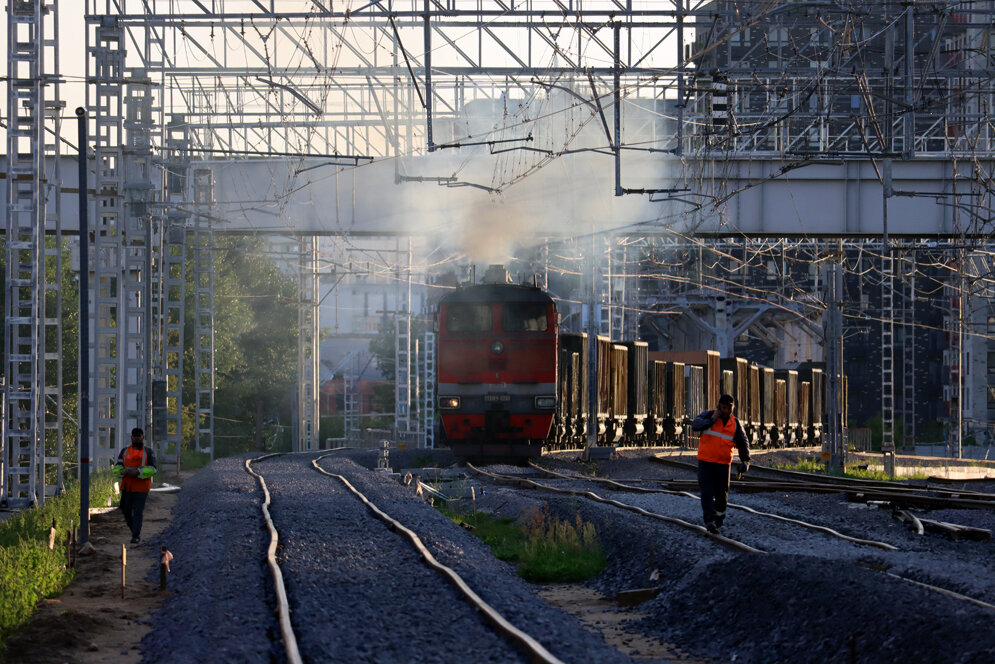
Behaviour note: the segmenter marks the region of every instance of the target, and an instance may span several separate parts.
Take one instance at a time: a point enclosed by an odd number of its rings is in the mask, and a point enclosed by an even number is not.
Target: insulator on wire
[[[725,131],[729,123],[729,102],[728,83],[726,77],[719,73],[713,72],[711,76],[710,87],[711,109],[712,124],[715,129]]]

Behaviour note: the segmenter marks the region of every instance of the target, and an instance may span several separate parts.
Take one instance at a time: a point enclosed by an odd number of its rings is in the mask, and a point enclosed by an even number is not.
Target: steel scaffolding
[[[57,3],[9,2],[6,11],[8,46],[7,85],[7,115],[8,193],[6,203],[6,279],[4,365],[3,436],[0,457],[0,505],[22,508],[42,502],[63,489],[61,374],[61,306],[59,299],[62,245],[59,226],[51,247],[45,241],[45,222],[54,216],[58,220],[57,196],[61,191],[60,171],[46,172],[46,158],[53,157],[58,164],[59,142],[47,133],[59,130],[62,102],[58,98],[58,52]],[[46,398],[53,400],[53,416],[46,416]],[[52,266],[52,278],[46,274]]]
[[[685,205],[684,220],[724,215],[737,193],[731,159],[779,165],[769,180],[815,162],[937,159],[974,164],[966,185],[894,194],[929,197],[965,216],[973,238],[991,233],[988,191],[995,141],[989,117],[995,95],[990,27],[993,2],[885,5],[869,3],[620,2],[616,0],[406,0],[345,6],[302,0],[89,0],[85,3],[87,91],[96,159],[92,262],[91,335],[93,468],[109,464],[130,425],[147,426],[163,385],[169,410],[165,444],[179,454],[182,348],[193,341],[196,361],[196,447],[213,452],[213,303],[210,277],[211,197],[193,185],[195,274],[195,340],[182,340],[182,245],[183,212],[152,171],[171,159],[169,114],[183,115],[189,159],[245,160],[257,156],[328,159],[343,169],[370,157],[392,157],[396,181],[479,187],[496,196],[565,155],[602,153],[614,160],[615,193],[647,195]],[[11,0],[8,4],[8,178],[4,428],[0,495],[27,504],[58,490],[62,480],[61,255],[59,157],[58,1]],[[583,284],[591,299],[591,328],[629,337],[635,280],[616,266],[629,261],[628,249],[612,245],[604,281],[600,271]],[[420,387],[409,305],[399,317],[399,426],[413,431]],[[455,153],[495,157],[489,181],[466,181],[417,157]],[[679,174],[647,178],[644,189],[630,184],[639,174],[629,158],[657,154],[681,157]],[[903,383],[893,376],[895,356],[883,361],[883,383],[902,386],[903,412],[908,411],[913,363],[907,334],[902,351]],[[312,390],[315,356],[300,352],[302,390]],[[896,322],[906,313],[887,286],[882,316]],[[894,426],[895,393],[882,399],[889,433]],[[44,223],[55,230],[54,244],[44,241]],[[636,128],[621,121],[642,114]],[[959,326],[950,341],[964,343]]]

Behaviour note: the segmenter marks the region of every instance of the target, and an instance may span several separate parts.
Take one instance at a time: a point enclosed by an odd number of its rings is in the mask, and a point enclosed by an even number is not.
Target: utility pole
[[[841,307],[843,296],[843,258],[842,239],[837,239],[835,250],[830,252],[824,280],[826,311],[823,322],[826,356],[826,406],[827,414],[823,442],[823,458],[828,458],[830,470],[834,472],[844,472],[846,463],[846,448],[844,431],[845,395],[843,376],[843,336]]]
[[[889,101],[894,89],[893,70],[895,42],[894,26],[889,26],[885,36],[885,85],[884,120],[881,124],[881,151],[884,155],[882,167],[882,219],[883,225],[881,306],[882,312],[881,344],[882,352],[881,369],[882,389],[881,396],[882,418],[882,434],[881,449],[883,456],[884,471],[893,478],[895,474],[894,408],[894,270],[889,238],[888,217],[889,199],[892,195],[892,159],[889,155],[892,149],[892,114],[895,106]]]

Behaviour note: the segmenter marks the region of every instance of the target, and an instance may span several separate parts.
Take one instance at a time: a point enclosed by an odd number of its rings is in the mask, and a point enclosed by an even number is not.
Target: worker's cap
[[[731,395],[727,394],[722,394],[719,399],[719,404],[734,405],[734,399]]]
[[[144,435],[144,433],[143,429],[139,427],[136,427],[131,430],[131,435],[134,436]]]

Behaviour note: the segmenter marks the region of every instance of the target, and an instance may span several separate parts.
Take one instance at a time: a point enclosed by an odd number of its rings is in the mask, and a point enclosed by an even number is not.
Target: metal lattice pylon
[[[319,337],[317,247],[317,236],[302,236],[299,241],[299,274],[298,305],[299,325],[298,348],[299,373],[298,408],[298,451],[309,451],[320,448],[318,420],[318,341]]]
[[[46,280],[43,303],[45,358],[44,380],[45,402],[44,408],[45,466],[56,469],[55,477],[46,477],[45,496],[63,492],[64,421],[63,390],[63,312],[62,287],[63,273],[62,198],[60,194],[62,183],[61,142],[54,137],[61,136],[61,118],[66,103],[60,99],[60,78],[56,75],[51,81],[52,96],[44,100],[45,123],[53,127],[53,133],[47,136],[42,145],[46,161],[52,170],[51,178],[46,182],[46,229],[54,231],[54,238],[44,245],[45,267],[41,275]],[[49,18],[43,30],[43,48],[50,57],[53,69],[57,74],[59,58],[59,33],[56,2],[48,4]]]
[[[143,69],[127,70],[124,105],[126,114],[124,120],[125,140],[122,155],[125,200],[123,233],[119,234],[123,256],[122,287],[122,307],[124,318],[118,321],[121,366],[119,403],[121,433],[125,434],[135,427],[145,427],[151,422],[151,372],[150,351],[152,343],[150,311],[153,233],[151,211],[157,192],[152,180],[153,160],[151,143],[153,124],[151,82]],[[147,430],[146,437],[155,445],[153,432]]]
[[[412,353],[411,324],[411,282],[410,278],[411,260],[411,241],[409,237],[407,253],[407,279],[402,281],[401,275],[397,274],[397,289],[404,288],[403,308],[400,291],[398,294],[395,309],[395,428],[399,438],[406,440],[413,429],[410,410],[412,393],[411,384]],[[398,272],[400,272],[400,261],[398,261]]]
[[[214,290],[213,250],[214,234],[211,220],[214,203],[214,190],[213,171],[209,168],[195,168],[194,173],[193,191],[194,211],[192,225],[192,232],[194,307],[195,441],[195,450],[209,454],[214,459]]]
[[[94,121],[93,148],[95,153],[94,196],[95,213],[91,219],[89,230],[91,234],[90,276],[91,348],[80,350],[91,354],[90,408],[92,469],[107,468],[115,460],[119,439],[121,404],[120,322],[124,315],[122,304],[123,264],[121,235],[124,224],[124,188],[121,149],[123,142],[123,121],[122,84],[124,73],[124,32],[113,17],[107,17],[87,33],[88,103]]]
[[[164,194],[167,204],[161,241],[160,257],[162,277],[157,291],[159,302],[156,330],[161,334],[156,347],[158,365],[154,385],[159,384],[160,390],[154,389],[153,422],[156,431],[157,451],[160,464],[175,464],[178,472],[181,460],[182,418],[183,392],[182,388],[184,347],[186,266],[185,237],[189,215],[180,204],[189,197],[189,132],[183,116],[173,116],[167,128]]]
[[[903,405],[902,410],[904,443],[915,445],[915,412],[916,408],[915,391],[915,332],[916,328],[915,297],[916,252],[914,248],[909,248],[904,256],[907,260],[903,261],[902,265],[907,265],[907,270],[903,269],[902,281],[903,293],[903,326],[904,330],[902,358],[903,366],[903,388],[902,393]]]
[[[436,414],[435,410],[436,396],[436,334],[431,331],[426,331],[424,339],[422,358],[423,373],[422,426],[424,433],[424,448],[435,448],[435,426]]]
[[[46,261],[54,260],[56,280],[61,276],[61,237],[57,231],[54,249],[45,248],[45,222],[54,211],[46,207],[50,192],[57,199],[62,187],[57,168],[51,181],[45,169],[45,156],[58,157],[58,140],[46,138],[46,121],[56,121],[54,137],[58,136],[59,103],[57,86],[51,99],[46,99],[46,87],[58,81],[57,3],[9,2],[7,8],[8,39],[7,118],[8,189],[6,211],[5,388],[3,404],[3,434],[0,458],[0,503],[14,507],[28,507],[62,490],[61,391],[61,306],[58,282],[46,283]],[[55,399],[55,416],[46,418],[46,396]],[[51,370],[55,390],[46,387],[46,374]],[[58,337],[50,340],[46,348],[46,336]]]
[[[894,264],[890,245],[887,241],[882,248],[882,300],[881,304],[882,316],[881,337],[882,357],[881,370],[882,390],[881,394],[882,416],[882,438],[881,449],[884,454],[893,454],[895,450],[894,433],[895,410],[894,405],[894,278]]]
[[[348,370],[343,375],[343,397],[344,423],[343,434],[347,445],[352,441],[357,440],[359,436],[358,417],[358,395],[357,393],[359,381],[357,374],[354,370]]]

